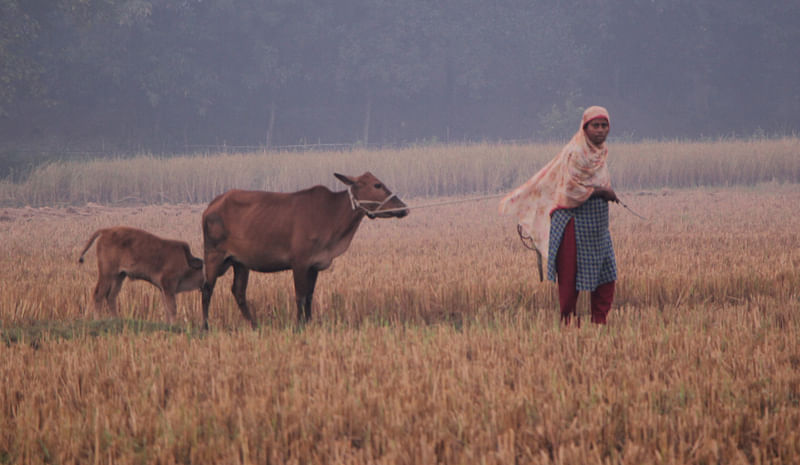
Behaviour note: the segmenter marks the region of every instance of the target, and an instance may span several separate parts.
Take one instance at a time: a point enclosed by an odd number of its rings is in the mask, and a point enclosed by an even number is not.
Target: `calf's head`
[[[196,257],[192,256],[187,253],[187,257],[188,267],[180,278],[178,286],[178,292],[188,291],[192,290],[201,289],[204,283],[205,279],[203,271],[203,260]]]
[[[406,204],[390,191],[382,181],[369,172],[366,172],[360,176],[355,177],[334,173],[335,177],[348,186],[348,189],[354,209],[362,209],[370,219],[379,218],[402,218],[408,215],[408,210]]]

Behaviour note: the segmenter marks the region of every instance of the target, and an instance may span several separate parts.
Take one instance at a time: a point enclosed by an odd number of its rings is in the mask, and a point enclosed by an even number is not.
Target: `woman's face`
[[[606,139],[610,129],[608,120],[604,118],[597,118],[588,122],[584,130],[588,139],[596,146],[601,145]]]

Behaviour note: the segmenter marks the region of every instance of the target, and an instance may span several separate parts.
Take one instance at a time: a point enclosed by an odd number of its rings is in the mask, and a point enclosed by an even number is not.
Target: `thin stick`
[[[538,273],[539,273],[540,282],[543,282],[543,275],[542,254],[536,247],[531,236],[525,233],[521,224],[518,224],[517,227],[518,234],[521,240],[523,245],[527,248],[536,252],[537,256]]]
[[[631,213],[636,216],[646,221],[648,221],[649,220],[645,217],[637,213],[620,200],[618,198],[617,202]]]

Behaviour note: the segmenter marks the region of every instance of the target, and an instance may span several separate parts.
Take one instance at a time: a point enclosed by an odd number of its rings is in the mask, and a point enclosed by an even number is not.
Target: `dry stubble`
[[[0,346],[0,462],[119,463],[433,463],[517,462],[528,463],[790,463],[800,459],[800,363],[798,302],[800,285],[800,218],[795,209],[800,197],[797,186],[764,186],[754,189],[623,192],[625,203],[651,219],[645,222],[613,206],[611,224],[620,271],[618,294],[610,325],[565,331],[557,325],[554,285],[535,283],[534,257],[519,244],[511,219],[497,216],[494,200],[418,210],[406,219],[364,223],[350,250],[319,278],[314,323],[303,332],[294,333],[291,283],[287,274],[252,276],[249,298],[263,326],[257,333],[247,329],[223,281],[211,305],[212,333],[200,338],[188,329],[200,321],[199,294],[183,294],[178,304],[188,323],[186,333],[86,335],[67,340],[47,336],[33,346],[20,343]],[[95,273],[91,257],[82,268],[74,262],[87,236],[98,227],[123,223],[187,241],[200,254],[199,205],[113,209],[96,206],[67,209],[8,209],[3,213],[0,276],[4,285],[0,318],[5,327],[43,320],[72,322],[85,320]],[[124,317],[162,321],[160,298],[151,285],[127,283],[120,298]]]

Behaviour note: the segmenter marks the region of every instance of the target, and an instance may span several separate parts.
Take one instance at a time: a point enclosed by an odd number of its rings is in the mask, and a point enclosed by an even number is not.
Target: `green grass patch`
[[[12,344],[28,344],[35,348],[44,342],[54,340],[69,340],[125,334],[138,334],[161,333],[186,334],[193,337],[198,336],[203,333],[200,329],[187,326],[171,325],[166,323],[132,319],[116,318],[98,320],[50,321],[38,321],[24,325],[0,328],[0,340],[8,346]]]

